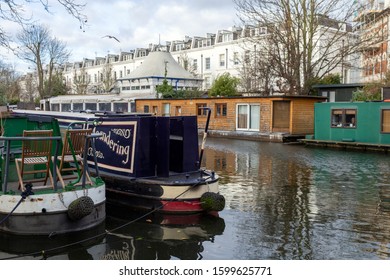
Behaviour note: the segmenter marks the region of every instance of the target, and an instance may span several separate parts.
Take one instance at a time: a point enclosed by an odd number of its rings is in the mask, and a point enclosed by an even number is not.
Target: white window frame
[[[261,127],[260,128],[261,124],[260,120],[261,116],[260,105],[259,103],[237,103],[236,106],[236,130],[241,131],[250,131],[259,132]],[[238,125],[238,114],[239,106],[247,106],[247,117],[246,121],[247,123],[247,127],[245,128],[239,128]],[[259,124],[259,128],[253,129],[254,128],[250,128],[251,124],[251,106],[258,106],[259,108],[259,121],[258,119]]]

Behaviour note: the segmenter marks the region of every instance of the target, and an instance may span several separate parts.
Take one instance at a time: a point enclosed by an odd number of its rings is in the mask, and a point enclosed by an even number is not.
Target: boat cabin
[[[315,124],[314,139],[317,140],[329,141],[350,142],[384,145],[390,145],[390,102],[336,102],[334,103],[319,103],[315,104]]]

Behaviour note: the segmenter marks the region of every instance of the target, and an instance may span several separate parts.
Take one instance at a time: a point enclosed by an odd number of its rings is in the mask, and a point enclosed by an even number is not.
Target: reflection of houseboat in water
[[[222,218],[205,214],[197,214],[181,216],[179,215],[162,215],[158,214],[153,216],[149,216],[133,224],[123,227],[130,218],[113,218],[109,216],[107,222],[113,228],[120,228],[111,233],[109,227],[106,239],[107,246],[106,253],[99,258],[103,259],[110,259],[114,260],[121,259],[126,259],[151,260],[156,259],[163,260],[176,259],[189,260],[202,259],[203,246],[203,242],[208,241],[213,241],[216,235],[222,235],[225,228],[225,223]]]
[[[80,128],[92,128],[95,133],[99,133],[103,137],[96,139],[96,161],[92,160],[92,153],[88,158],[88,163],[92,171],[97,164],[99,171],[99,175],[106,182],[107,204],[124,205],[140,209],[157,211],[169,213],[191,213],[209,211],[221,211],[224,207],[224,198],[218,194],[218,177],[214,172],[201,169],[199,152],[197,120],[195,116],[167,117],[161,117],[148,114],[124,114],[114,113],[97,114],[30,111],[16,111],[14,115],[34,115],[38,117],[44,117],[51,116],[57,119],[64,129],[71,126],[75,129]]]
[[[92,254],[88,252],[88,250],[103,241],[105,234],[105,222],[89,230],[63,235],[43,235],[39,236],[23,235],[17,235],[0,232],[0,260],[7,259],[50,259],[52,258],[85,260],[93,258]]]

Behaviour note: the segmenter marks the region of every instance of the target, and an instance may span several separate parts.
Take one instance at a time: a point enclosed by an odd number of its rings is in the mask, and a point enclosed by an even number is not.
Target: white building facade
[[[242,78],[245,60],[253,53],[259,52],[261,48],[262,38],[266,38],[267,34],[266,28],[250,26],[234,27],[228,30],[220,30],[215,33],[209,33],[202,37],[187,37],[182,40],[167,42],[165,46],[157,45],[150,45],[146,48],[141,48],[131,51],[118,54],[110,54],[105,57],[98,57],[68,64],[64,68],[64,79],[72,94],[97,94],[108,93],[125,94],[130,97],[138,97],[141,93],[152,97],[155,93],[155,86],[162,83],[162,79],[157,79],[150,85],[143,84],[135,85],[135,80],[131,75],[139,68],[150,53],[161,50],[170,52],[174,59],[197,80],[202,80],[201,84],[180,86],[183,88],[192,88],[196,87],[200,90],[207,91],[218,76],[227,72],[236,77]],[[343,65],[338,66],[331,72],[340,74],[343,78],[343,83],[359,82],[360,70],[355,67],[348,67],[353,63],[345,63],[351,58],[346,57]],[[256,85],[248,88],[260,88],[262,84],[257,81],[251,81]],[[248,91],[243,86],[240,91]]]

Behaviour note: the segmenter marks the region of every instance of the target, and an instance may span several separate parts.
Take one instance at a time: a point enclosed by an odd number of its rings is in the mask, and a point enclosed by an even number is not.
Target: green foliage
[[[167,80],[165,79],[164,79],[162,84],[161,85],[157,85],[156,88],[157,93],[161,93],[163,98],[172,98],[173,96],[173,87],[170,85],[169,85]]]
[[[48,81],[47,79],[44,83],[44,88],[47,96],[50,96],[66,95],[68,91],[68,90],[64,82],[63,83],[63,78],[61,74],[59,74],[59,73],[52,76],[51,85],[49,88]]]
[[[233,96],[237,94],[237,87],[240,81],[240,79],[236,77],[231,76],[230,73],[224,73],[215,80],[209,92],[210,96]]]
[[[180,90],[176,92],[175,93],[176,96],[173,98],[177,98],[188,99],[200,97],[203,94],[197,89],[193,89],[195,90]]]
[[[372,82],[374,83],[366,84],[363,88],[363,89],[353,92],[352,97],[352,101],[377,101],[381,100],[381,93],[382,83],[376,82]]]
[[[318,84],[340,84],[341,82],[341,78],[340,74],[329,74],[320,79],[319,78]]]

